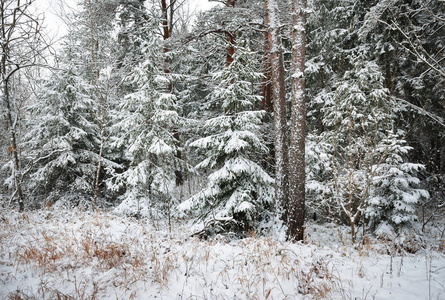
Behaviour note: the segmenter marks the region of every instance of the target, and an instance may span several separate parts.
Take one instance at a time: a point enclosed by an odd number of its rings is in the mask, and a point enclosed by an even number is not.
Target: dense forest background
[[[365,232],[421,227],[443,218],[445,194],[445,51],[445,2],[438,0],[308,0],[305,11],[305,70],[300,74],[293,71],[292,63],[295,47],[292,1],[278,1],[277,15],[269,15],[273,1],[255,0],[228,0],[192,18],[185,9],[186,0],[87,0],[79,2],[78,9],[67,17],[68,33],[57,47],[44,34],[45,19],[32,13],[33,0],[1,0],[1,60],[0,201],[2,206],[14,206],[21,210],[51,207],[113,208],[119,213],[158,219],[192,218],[205,224],[204,233],[231,231],[267,232],[279,222],[282,207],[276,199],[276,179],[281,180],[281,168],[276,168],[276,100],[271,58],[277,50],[271,40],[271,32],[278,31],[281,47],[288,140],[291,140],[292,78],[305,78],[305,163],[289,164],[290,170],[305,170],[305,216],[316,221],[350,225],[353,237],[360,227]]]

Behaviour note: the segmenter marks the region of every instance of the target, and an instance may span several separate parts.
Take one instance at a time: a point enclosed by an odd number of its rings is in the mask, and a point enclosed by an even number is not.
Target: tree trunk
[[[170,36],[169,24],[168,19],[168,9],[167,5],[166,0],[161,0],[162,18],[163,38],[165,42]],[[164,44],[163,52],[164,54],[164,73],[166,74],[170,73],[169,66],[168,68],[169,62],[167,55],[167,54],[169,50],[166,46],[166,44]]]
[[[176,0],[170,0],[169,18],[168,22],[169,34],[170,35],[171,35],[173,31],[174,21],[173,23],[175,8]]]
[[[272,80],[274,119],[275,162],[276,166],[275,173],[275,184],[277,207],[278,216],[287,224],[288,208],[289,182],[289,175],[288,166],[289,162],[288,153],[288,140],[287,133],[285,93],[285,83],[284,64],[281,39],[279,29],[278,9],[277,0],[267,0],[266,5],[266,11],[268,15],[268,36],[270,51],[270,57]]]
[[[264,34],[263,55],[263,75],[261,89],[262,97],[263,97],[260,103],[260,110],[266,110],[267,112],[271,112],[272,104],[271,100],[272,94],[271,83],[272,77],[271,73],[270,54],[269,56],[270,51],[268,34],[267,30]],[[269,22],[268,18],[268,14],[266,11],[266,19],[265,21],[266,27]],[[266,6],[267,9],[267,2],[265,2]]]
[[[288,221],[288,237],[293,240],[299,241],[304,239],[305,196],[305,80],[304,76],[305,58],[305,42],[306,36],[305,32],[306,16],[306,0],[293,0],[292,5],[293,18],[292,37],[292,75],[291,82],[292,86],[291,123],[290,162],[289,212]]]
[[[233,46],[235,42],[233,35],[231,33],[227,33],[226,36],[228,46],[227,47],[226,62],[226,66],[229,67],[233,61],[233,56],[235,51]]]
[[[176,0],[170,0],[170,7],[167,6],[167,0],[161,0],[162,18],[163,35],[164,45],[163,51],[164,55],[164,66],[163,70],[166,75],[170,73],[169,65],[170,61],[167,54],[170,51],[165,42],[170,38],[172,29],[173,27],[174,5],[176,2]],[[178,165],[178,169],[174,171],[175,177],[175,182],[178,187],[184,183],[184,179],[183,172]],[[175,143],[178,149],[179,149],[180,140],[180,136],[179,131],[173,130],[173,136],[176,141]],[[173,85],[170,80],[167,88],[167,92],[173,93]],[[177,150],[175,154],[176,158],[181,159],[182,154],[181,150]]]
[[[30,3],[27,2],[20,7],[20,2],[17,2],[17,6],[12,10],[7,6],[13,2],[7,3],[2,0],[0,10],[1,31],[0,44],[1,49],[0,50],[1,55],[0,60],[1,86],[2,100],[6,107],[7,120],[10,134],[10,139],[11,143],[8,149],[11,154],[12,154],[14,163],[13,174],[17,193],[19,197],[19,209],[22,213],[24,209],[25,202],[20,175],[20,162],[18,154],[18,150],[16,130],[18,119],[13,120],[10,97],[9,82],[15,72],[19,70],[21,66],[16,63],[11,71],[8,67],[8,58],[10,55],[11,43],[16,39],[13,34],[18,24],[20,18]],[[8,9],[13,12],[9,14],[6,13]]]
[[[19,197],[18,204],[19,202],[19,210],[21,213],[24,209],[25,199],[23,192],[21,183],[21,179],[19,175],[20,171],[20,162],[18,154],[18,148],[16,136],[16,126],[17,120],[14,121],[12,117],[10,102],[9,95],[9,89],[7,79],[3,78],[5,73],[3,73],[4,69],[6,72],[6,68],[2,68],[2,76],[3,93],[4,101],[6,105],[7,114],[9,129],[11,136],[11,145],[9,149],[13,156],[14,163],[13,174],[14,179],[17,193]]]
[[[226,62],[226,66],[229,67],[233,61],[233,56],[235,51],[234,47],[235,41],[234,37],[232,33],[227,32],[226,34],[226,38],[228,46],[227,47]],[[227,7],[231,7],[234,8],[236,3],[236,0],[227,0]]]
[[[106,92],[99,103],[101,108],[102,118],[100,125],[101,126],[100,141],[99,161],[96,173],[95,187],[94,194],[94,198],[93,203],[94,207],[97,207],[97,203],[99,191],[100,177],[102,167],[103,157],[103,153],[105,141],[105,133],[107,105],[108,100],[109,88],[110,88],[109,81],[110,81],[108,78],[107,83]]]
[[[88,0],[86,4],[88,5],[90,33],[90,47],[91,63],[90,67],[91,73],[90,84],[91,88],[90,92],[90,96],[92,100],[94,99],[98,100],[97,105],[99,109],[99,113],[105,114],[105,108],[100,101],[97,96],[97,87],[98,75],[97,56],[99,48],[99,41],[95,39],[95,12],[93,9],[92,1]],[[103,146],[104,142],[104,119],[102,119],[102,123],[100,125],[100,148],[95,180],[94,181],[94,186],[93,205],[95,209],[97,207],[97,203],[100,180],[100,171],[102,167]],[[94,116],[93,118],[94,110],[92,105],[90,111],[90,116],[92,123],[94,120]]]

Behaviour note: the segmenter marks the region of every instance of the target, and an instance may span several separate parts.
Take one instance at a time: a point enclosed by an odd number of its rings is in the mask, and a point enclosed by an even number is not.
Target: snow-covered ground
[[[439,237],[408,237],[399,244],[366,237],[352,247],[346,228],[329,225],[308,224],[306,242],[298,244],[281,242],[272,237],[251,237],[228,241],[223,236],[204,241],[191,237],[186,225],[174,224],[170,234],[166,224],[138,220],[102,212],[88,212],[77,210],[45,210],[22,213],[0,208],[0,299],[392,299],[445,299],[445,254]],[[417,251],[412,255],[404,250]]]

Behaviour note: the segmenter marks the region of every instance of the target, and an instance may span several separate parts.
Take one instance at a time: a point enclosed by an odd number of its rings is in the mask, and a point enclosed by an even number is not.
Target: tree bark
[[[26,39],[30,35],[34,35],[34,26],[37,34],[38,26],[34,24],[34,20],[29,20],[26,24],[26,20],[20,23],[20,18],[26,15],[27,8],[32,4],[29,0],[22,4],[18,1],[15,6],[12,1],[7,2],[2,0],[0,8],[1,33],[0,40],[1,53],[0,62],[0,72],[2,99],[6,109],[7,121],[10,134],[10,142],[9,151],[12,155],[14,164],[13,171],[13,175],[18,196],[19,209],[21,212],[24,210],[25,198],[22,187],[22,179],[20,175],[20,159],[18,153],[18,149],[16,129],[18,120],[13,118],[10,95],[10,89],[9,84],[13,74],[21,69],[23,65],[16,63],[12,65],[8,61],[11,55],[11,51],[14,42],[18,44]],[[16,37],[15,34],[18,30],[17,27],[26,25],[32,28],[25,36]]]
[[[262,99],[260,103],[260,110],[265,110],[270,113],[272,106],[272,100],[271,102],[272,94],[271,82],[272,78],[271,72],[270,55],[269,56],[270,51],[268,33],[266,30],[264,34],[263,55],[263,75],[261,89]],[[269,22],[267,10],[267,2],[265,2],[266,8],[266,19],[265,21],[266,27]]]
[[[226,62],[226,66],[229,67],[233,61],[233,56],[235,51],[234,47],[235,43],[235,39],[233,34],[229,32],[226,33],[226,38],[228,46],[227,47]],[[227,7],[235,8],[236,0],[227,0]]]
[[[270,59],[272,79],[273,104],[274,114],[274,124],[275,162],[276,166],[275,173],[275,185],[277,208],[278,215],[285,224],[287,224],[288,208],[289,182],[289,173],[288,166],[289,162],[288,153],[288,145],[285,97],[285,84],[284,63],[280,33],[280,26],[278,16],[278,9],[277,0],[267,0],[266,5],[266,11],[268,15],[268,36],[270,51]]]
[[[229,67],[233,61],[233,56],[235,51],[234,49],[234,45],[235,41],[232,33],[227,33],[226,36],[228,46],[227,47],[226,62],[226,66]]]
[[[174,5],[177,1],[175,0],[170,1],[170,7],[167,6],[167,0],[161,0],[162,18],[163,35],[164,45],[163,51],[164,57],[164,66],[163,70],[166,75],[170,73],[169,65],[170,61],[167,54],[170,50],[167,46],[165,42],[170,38],[172,29],[173,27]],[[178,187],[184,183],[184,178],[182,170],[178,166],[178,169],[174,171],[175,177],[175,182]],[[180,134],[175,128],[173,131],[173,136],[176,141],[175,143],[177,147],[179,149],[180,139]],[[170,80],[167,88],[167,92],[173,93],[173,85]],[[176,158],[181,159],[182,155],[182,151],[177,150],[175,154]],[[168,12],[170,8],[170,13]]]
[[[299,241],[304,239],[305,196],[305,79],[304,75],[305,59],[305,42],[306,36],[305,32],[306,16],[306,0],[293,0],[292,5],[293,20],[292,35],[292,75],[291,82],[292,88],[291,107],[291,129],[290,152],[290,177],[289,198],[288,237],[293,240]]]
[[[168,9],[167,5],[166,0],[161,0],[162,18],[163,38],[164,42],[167,40],[170,38],[170,34],[168,16]],[[169,62],[167,55],[167,54],[169,50],[166,45],[165,42],[164,44],[163,52],[164,54],[164,73],[166,74],[170,73],[169,66],[168,68]]]

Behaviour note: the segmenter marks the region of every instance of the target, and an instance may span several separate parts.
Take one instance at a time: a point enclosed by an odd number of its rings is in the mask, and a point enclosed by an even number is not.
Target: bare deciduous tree
[[[12,171],[15,187],[13,198],[17,193],[20,212],[24,210],[25,202],[25,197],[22,185],[23,176],[19,152],[18,135],[17,129],[19,124],[19,106],[20,100],[14,92],[15,79],[21,70],[40,66],[39,60],[47,47],[44,41],[41,31],[42,22],[39,18],[32,15],[30,10],[35,0],[2,0],[0,4],[0,20],[1,24],[0,35],[0,73],[1,97],[5,112],[10,141],[8,149],[13,161]]]

